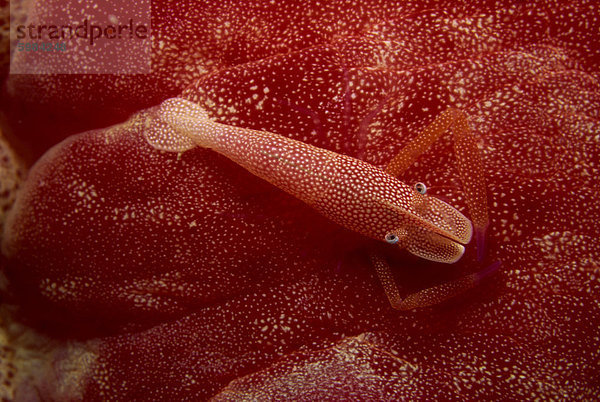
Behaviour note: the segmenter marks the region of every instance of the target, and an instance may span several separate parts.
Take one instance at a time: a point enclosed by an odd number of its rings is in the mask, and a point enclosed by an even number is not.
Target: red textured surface
[[[94,344],[96,356],[84,372],[84,398],[156,399],[239,398],[321,399],[334,393],[345,397],[387,399],[573,398],[597,396],[600,336],[598,223],[599,97],[598,73],[600,20],[592,2],[529,4],[492,1],[479,8],[462,8],[451,3],[424,5],[365,3],[319,7],[304,1],[301,6],[257,4],[241,7],[235,3],[190,9],[187,3],[156,2],[158,31],[177,51],[156,49],[157,71],[142,92],[139,85],[89,77],[63,77],[55,87],[42,81],[9,81],[22,101],[31,89],[42,92],[53,104],[36,106],[56,114],[61,122],[36,121],[21,131],[26,143],[45,135],[49,143],[65,138],[62,119],[75,107],[82,117],[91,112],[85,100],[92,93],[112,105],[96,109],[98,122],[113,123],[112,110],[141,111],[123,125],[73,136],[47,153],[33,169],[8,222],[2,249],[8,258],[7,274],[29,320],[54,332],[66,324],[70,333]],[[502,269],[471,292],[439,307],[400,314],[391,310],[364,253],[374,244],[331,224],[304,205],[208,150],[192,150],[180,156],[154,151],[141,137],[146,107],[184,89],[223,122],[277,133],[383,165],[439,112],[450,106],[464,109],[483,148],[491,213],[487,261],[502,260]],[[431,192],[464,211],[449,141],[433,146],[406,175],[406,182],[425,181]],[[417,260],[405,253],[389,251],[398,281],[410,291],[479,269],[472,245],[458,265],[442,266]],[[47,375],[65,382],[67,375],[59,370]],[[199,75],[194,66],[211,71]]]

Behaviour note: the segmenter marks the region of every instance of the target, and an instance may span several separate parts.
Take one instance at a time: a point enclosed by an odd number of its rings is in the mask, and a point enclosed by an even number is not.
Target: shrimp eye
[[[388,233],[385,237],[385,241],[390,244],[395,244],[399,241],[399,237],[396,234],[392,233]]]
[[[427,190],[427,188],[425,184],[421,182],[419,182],[415,184],[415,189],[418,193],[423,194],[425,194]]]

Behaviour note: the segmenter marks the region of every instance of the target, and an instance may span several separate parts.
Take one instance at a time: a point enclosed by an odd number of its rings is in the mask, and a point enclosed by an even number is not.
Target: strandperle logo
[[[152,35],[151,18],[151,0],[95,0],[91,1],[65,0],[58,6],[42,1],[35,2],[25,20],[16,18],[11,26],[11,74],[147,74],[151,72],[151,39]]]
[[[40,25],[30,24],[27,26],[19,24],[16,28],[16,39],[32,39],[37,40],[44,39],[53,40],[78,38],[88,40],[90,45],[94,45],[94,42],[101,38],[112,39],[134,38],[141,39],[147,39],[149,34],[149,28],[143,24],[134,24],[133,19],[130,18],[127,24],[114,24],[103,25],[91,23],[86,19],[80,24],[75,26],[71,25]]]

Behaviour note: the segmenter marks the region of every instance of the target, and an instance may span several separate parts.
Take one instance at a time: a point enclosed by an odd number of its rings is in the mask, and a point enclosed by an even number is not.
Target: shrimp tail
[[[153,147],[157,149],[169,152],[183,152],[198,146],[207,148],[211,148],[210,134],[214,131],[209,128],[214,124],[209,118],[207,112],[198,105],[192,102],[182,98],[170,98],[149,112],[144,133],[146,141]]]

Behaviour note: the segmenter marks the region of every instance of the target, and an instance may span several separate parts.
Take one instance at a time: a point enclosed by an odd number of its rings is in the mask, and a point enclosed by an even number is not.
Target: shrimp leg
[[[494,272],[500,267],[500,262],[495,262],[482,271],[467,275],[455,280],[449,281],[436,286],[430,287],[408,295],[404,299],[400,295],[399,288],[394,279],[389,265],[381,255],[376,253],[370,253],[370,260],[376,271],[378,278],[382,284],[387,297],[392,307],[395,309],[404,311],[418,308],[422,308],[438,304],[463,293],[479,284],[482,279]]]

